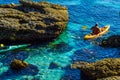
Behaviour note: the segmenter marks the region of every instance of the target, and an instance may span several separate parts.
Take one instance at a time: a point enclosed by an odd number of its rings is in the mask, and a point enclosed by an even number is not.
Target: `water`
[[[85,61],[92,62],[106,58],[113,58],[120,57],[120,50],[117,48],[103,48],[97,45],[93,44],[93,41],[90,40],[86,41],[83,40],[84,35],[90,32],[90,27],[94,25],[97,21],[101,27],[105,25],[110,23],[111,27],[108,33],[101,37],[95,40],[95,41],[99,41],[111,35],[120,34],[120,0],[69,0],[47,0],[50,2],[63,5],[68,7],[69,14],[70,18],[68,23],[67,28],[56,40],[46,45],[38,45],[27,48],[23,50],[10,52],[7,52],[3,54],[0,54],[0,80],[14,80],[12,79],[19,80],[80,80],[80,71],[78,70],[74,70],[70,69],[70,64],[76,61],[80,60]],[[20,59],[25,61],[31,64],[31,65],[30,69],[25,70],[18,73],[13,73],[9,68],[9,62],[15,58]],[[0,0],[0,4],[17,3],[18,3],[18,0]],[[82,29],[82,26],[87,26],[87,29],[85,30]],[[35,0],[38,1],[40,0]]]

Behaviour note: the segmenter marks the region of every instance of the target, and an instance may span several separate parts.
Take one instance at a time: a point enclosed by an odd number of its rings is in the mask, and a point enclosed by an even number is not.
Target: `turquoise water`
[[[80,80],[80,71],[78,70],[74,70],[70,69],[70,64],[76,61],[80,60],[85,61],[92,62],[106,58],[109,58],[120,57],[120,50],[117,48],[103,48],[95,44],[94,43],[94,42],[98,42],[107,37],[111,35],[120,34],[120,5],[120,0],[71,0],[47,0],[50,2],[60,4],[68,7],[69,14],[70,18],[68,23],[67,28],[57,39],[50,43],[46,45],[35,45],[25,49],[16,51],[7,52],[3,54],[0,54],[0,80],[50,80]],[[85,41],[83,38],[85,34],[90,33],[90,27],[94,25],[97,21],[101,27],[105,25],[110,23],[111,27],[108,33],[99,38],[98,39]],[[23,60],[31,64],[31,66],[27,69],[17,73],[13,72],[9,69],[9,63],[15,58]],[[0,0],[0,4],[17,3],[19,2],[16,0]],[[85,30],[82,29],[82,26],[87,26],[87,29]],[[35,0],[38,1],[40,0]]]

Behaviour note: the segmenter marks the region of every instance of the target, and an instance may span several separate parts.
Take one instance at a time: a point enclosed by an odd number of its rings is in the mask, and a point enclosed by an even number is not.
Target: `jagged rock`
[[[94,62],[94,63],[79,62],[74,63],[72,66],[73,68],[77,68],[81,70],[82,74],[82,79],[85,80],[94,80],[98,79],[103,78],[114,76],[120,76],[120,58],[109,58],[107,59],[106,59]]]
[[[120,47],[120,35],[114,35],[112,36],[111,36],[104,40],[102,40],[101,45],[101,46],[106,47]]]
[[[68,12],[66,7],[58,5],[45,2],[25,2],[24,0],[20,0],[21,5],[12,4],[8,5],[0,5],[0,38],[0,42],[29,42],[27,43],[32,42],[38,41],[38,42],[47,40],[48,41],[57,37],[66,27],[66,25],[68,21]]]
[[[25,68],[29,66],[29,64],[20,60],[14,59],[10,64],[10,68],[14,70],[20,70]]]

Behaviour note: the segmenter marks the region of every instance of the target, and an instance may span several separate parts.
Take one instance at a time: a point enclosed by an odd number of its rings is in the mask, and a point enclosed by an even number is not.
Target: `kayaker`
[[[100,29],[98,25],[98,23],[97,23],[90,29],[92,30],[92,34],[95,35],[100,33]]]

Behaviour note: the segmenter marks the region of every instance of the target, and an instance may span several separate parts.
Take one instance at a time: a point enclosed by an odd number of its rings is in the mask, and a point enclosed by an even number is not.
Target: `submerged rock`
[[[8,5],[0,5],[0,38],[0,42],[9,42],[7,43],[14,42],[35,42],[45,41],[50,41],[52,39],[56,38],[66,27],[66,25],[68,21],[68,12],[66,7],[58,5],[45,2],[25,2],[24,0],[20,0],[21,5],[12,4]]]
[[[120,58],[109,58],[107,59],[101,60],[93,63],[79,62],[77,62],[73,64],[72,65],[73,68],[77,68],[81,70],[82,74],[81,72],[82,76],[82,79],[85,80],[94,80],[98,79],[103,78],[114,76],[120,76]]]
[[[62,53],[69,52],[73,47],[69,45],[70,44],[63,42],[59,42],[61,43],[53,44],[50,45],[52,50],[55,52],[58,51],[56,52]]]
[[[25,68],[29,66],[29,64],[20,60],[14,59],[10,64],[10,68],[14,70],[20,70]]]
[[[54,62],[51,62],[48,69],[53,69],[61,67],[60,66],[60,65]]]
[[[108,37],[108,39],[104,40],[103,41],[102,39],[101,46],[106,47],[120,47],[120,35],[115,35]]]

